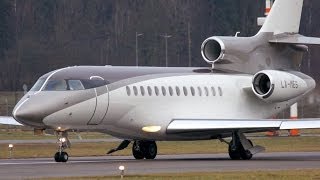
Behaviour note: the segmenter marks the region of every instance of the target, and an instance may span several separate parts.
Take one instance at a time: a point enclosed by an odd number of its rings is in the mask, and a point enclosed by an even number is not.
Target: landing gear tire
[[[253,157],[252,153],[248,150],[244,150],[244,148],[240,153],[241,159],[245,160],[249,160]]]
[[[233,160],[240,160],[241,158],[241,156],[240,151],[238,147],[233,147],[233,141],[231,141],[229,145],[228,151],[229,153],[230,158]]]
[[[56,152],[54,156],[55,161],[58,162],[67,162],[69,157],[68,153],[64,152]]]
[[[155,142],[153,141],[148,141],[150,142],[145,142],[144,145],[144,155],[146,159],[155,159],[155,158],[157,154],[157,146]]]
[[[135,159],[143,159],[144,157],[144,156],[143,152],[141,148],[141,144],[139,142],[135,141],[132,147],[132,152]]]
[[[236,136],[233,136],[233,139],[230,141],[228,149],[229,155],[232,160],[241,160],[239,159],[246,160],[250,160],[253,156],[253,155],[249,150],[245,150],[243,146],[238,138],[240,137]],[[248,140],[251,145],[253,146],[253,144],[251,140]],[[236,143],[233,142],[235,141]]]
[[[157,153],[157,146],[155,142],[153,141],[135,141],[132,148],[132,152],[135,159],[154,159],[156,157]]]

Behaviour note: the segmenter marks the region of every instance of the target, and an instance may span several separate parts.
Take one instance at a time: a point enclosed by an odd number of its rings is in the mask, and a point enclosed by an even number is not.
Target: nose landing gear
[[[64,151],[66,149],[71,147],[71,144],[68,138],[68,136],[67,132],[56,132],[58,141],[57,142],[59,146],[58,147],[58,152],[55,153],[54,158],[56,162],[67,162],[69,158],[69,157],[68,153]]]

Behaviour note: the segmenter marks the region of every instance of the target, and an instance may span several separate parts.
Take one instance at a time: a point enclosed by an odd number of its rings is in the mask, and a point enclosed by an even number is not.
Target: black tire
[[[54,156],[55,161],[57,162],[61,162],[60,159],[60,152],[56,152]]]
[[[69,153],[63,152],[62,152],[60,157],[60,161],[63,162],[67,162],[69,157],[68,154]]]
[[[240,160],[241,158],[240,151],[238,147],[236,149],[232,148],[233,141],[231,141],[228,148],[229,156],[232,160]]]
[[[135,141],[132,147],[132,153],[135,159],[141,160],[139,159],[144,159],[144,156],[141,145],[140,143],[138,147],[138,144],[135,142],[137,141]]]
[[[155,159],[155,158],[157,155],[157,146],[155,142],[153,141],[147,141],[149,142],[145,142],[143,143],[144,149],[143,147],[144,152],[143,152],[146,159]]]
[[[248,150],[244,150],[244,148],[240,153],[241,159],[245,160],[249,160],[253,157],[252,153]]]

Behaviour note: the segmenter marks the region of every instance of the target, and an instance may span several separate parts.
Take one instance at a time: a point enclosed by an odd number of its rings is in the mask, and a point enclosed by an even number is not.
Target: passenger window
[[[149,96],[152,96],[152,90],[150,86],[148,86],[147,89]]]
[[[141,95],[144,96],[145,94],[145,90],[143,86],[140,86]]]
[[[195,89],[192,87],[190,87],[191,92],[192,96],[195,96]]]
[[[209,96],[209,92],[207,87],[204,87],[205,95],[208,96]]]
[[[163,96],[166,96],[166,90],[164,86],[161,87]]]
[[[67,89],[72,90],[84,90],[84,86],[82,84],[80,80],[67,80],[69,88]]]
[[[126,91],[128,96],[132,95],[131,94],[131,91],[129,87],[127,85],[126,87]]]
[[[176,86],[176,92],[177,96],[180,96],[180,90],[178,86]]]
[[[154,86],[156,87],[154,87],[156,96],[159,96],[159,91],[158,87]]]
[[[171,86],[169,88],[169,92],[170,96],[173,96],[173,90]]]
[[[49,80],[44,90],[47,91],[66,91],[67,89],[67,84],[65,80]]]
[[[198,92],[199,96],[202,96],[202,91],[201,87],[198,87]]]
[[[185,96],[189,95],[188,94],[187,88],[185,87],[183,87],[183,91]]]
[[[135,96],[139,95],[138,94],[138,90],[136,86],[133,86],[133,91]]]
[[[221,87],[218,87],[219,95],[222,96],[223,94]]]
[[[211,87],[212,95],[215,96],[216,96],[216,92],[214,87]]]

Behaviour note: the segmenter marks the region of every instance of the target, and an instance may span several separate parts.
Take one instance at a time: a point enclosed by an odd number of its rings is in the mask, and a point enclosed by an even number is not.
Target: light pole
[[[168,38],[173,37],[170,35],[164,34],[166,35],[162,35],[163,38],[164,36],[165,42],[165,47],[166,61],[166,67],[168,67],[168,52],[167,48],[168,44]]]
[[[138,57],[138,37],[144,35],[141,33],[136,32],[136,66],[140,65],[139,64]]]

